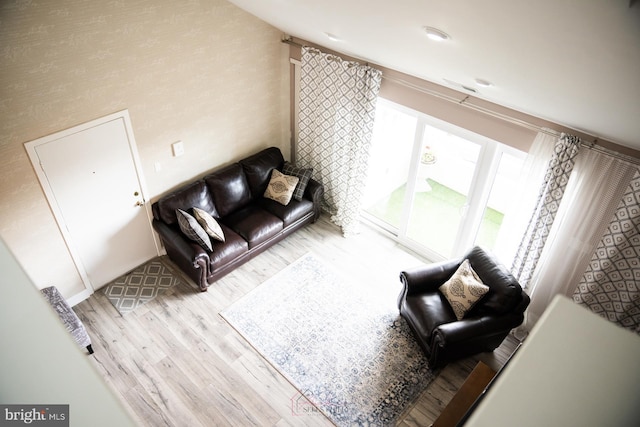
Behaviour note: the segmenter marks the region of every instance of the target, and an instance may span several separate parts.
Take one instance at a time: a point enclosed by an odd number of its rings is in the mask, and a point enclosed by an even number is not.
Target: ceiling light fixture
[[[423,28],[426,33],[428,38],[435,41],[442,41],[449,40],[451,37],[443,31],[433,27],[431,27],[427,26]]]
[[[494,85],[491,82],[484,79],[476,78],[475,80],[476,84],[482,87],[490,87]]]
[[[469,86],[444,78],[443,80],[450,85],[456,87],[457,89],[461,89],[474,93],[478,93],[478,90]]]
[[[336,42],[340,42],[342,41],[339,37],[327,32],[325,34],[329,40]]]

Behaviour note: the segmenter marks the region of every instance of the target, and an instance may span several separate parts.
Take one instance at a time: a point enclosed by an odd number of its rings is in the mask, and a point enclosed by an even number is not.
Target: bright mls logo
[[[48,427],[69,427],[69,405],[12,405],[0,404],[0,426],[11,426],[26,425]]]

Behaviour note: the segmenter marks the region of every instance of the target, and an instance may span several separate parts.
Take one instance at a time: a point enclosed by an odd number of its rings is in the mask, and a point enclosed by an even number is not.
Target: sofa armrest
[[[206,291],[208,286],[207,278],[209,274],[210,258],[207,252],[199,245],[189,240],[180,232],[169,226],[164,222],[154,219],[153,222],[153,227],[159,235],[171,260],[196,283],[201,291]]]
[[[153,219],[153,226],[161,238],[167,252],[174,263],[176,264],[196,282],[201,290],[206,290],[207,286],[206,278],[208,274],[208,270],[210,263],[210,258],[207,252],[199,245],[194,242],[189,241],[183,234],[161,221]]]
[[[321,211],[321,206],[324,196],[324,189],[323,185],[313,179],[310,179],[307,186],[305,190],[304,197],[312,201],[314,206],[314,216],[313,221],[315,222],[319,218]]]
[[[202,256],[203,254],[198,254],[196,245],[191,245],[184,236],[163,222],[155,219],[153,221],[153,227],[160,236],[165,246],[171,246],[174,253],[178,254],[182,258],[194,262],[198,255]],[[204,250],[200,248],[205,255]]]

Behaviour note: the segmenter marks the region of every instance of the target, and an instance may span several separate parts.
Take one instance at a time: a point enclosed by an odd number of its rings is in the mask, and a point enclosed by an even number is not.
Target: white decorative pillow
[[[283,205],[287,205],[290,201],[297,185],[299,181],[298,177],[286,175],[280,172],[276,169],[273,169],[270,181],[264,193],[264,197],[274,200]]]
[[[468,259],[466,258],[451,278],[438,288],[446,298],[451,306],[458,320],[461,320],[472,307],[489,291],[489,287],[483,284],[481,280],[471,266]]]
[[[182,232],[190,239],[200,244],[204,248],[211,252],[212,251],[212,247],[210,239],[208,235],[195,218],[184,211],[176,208],[176,214],[179,226]]]
[[[225,242],[225,237],[221,228],[217,221],[207,212],[197,207],[193,207],[194,216],[198,222],[209,236],[221,242]]]

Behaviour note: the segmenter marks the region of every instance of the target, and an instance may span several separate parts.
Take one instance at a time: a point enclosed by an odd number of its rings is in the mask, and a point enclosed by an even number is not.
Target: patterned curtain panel
[[[549,163],[542,187],[541,187],[536,206],[526,231],[516,253],[511,270],[523,287],[527,287],[538,262],[551,228],[575,163],[575,159],[578,153],[580,145],[580,139],[575,136],[563,134],[557,142],[554,149],[554,153]]]
[[[606,318],[640,334],[640,168],[635,174],[622,199],[614,216],[596,250],[573,296],[575,302],[586,306],[596,313]]]
[[[382,76],[380,71],[367,66],[345,61],[335,56],[322,53],[316,49],[304,47],[302,51],[300,94],[299,129],[296,162],[305,167],[313,167],[314,177],[325,186],[325,210],[332,214],[332,221],[341,227],[345,235],[357,232],[362,198],[365,184],[377,98]]]

